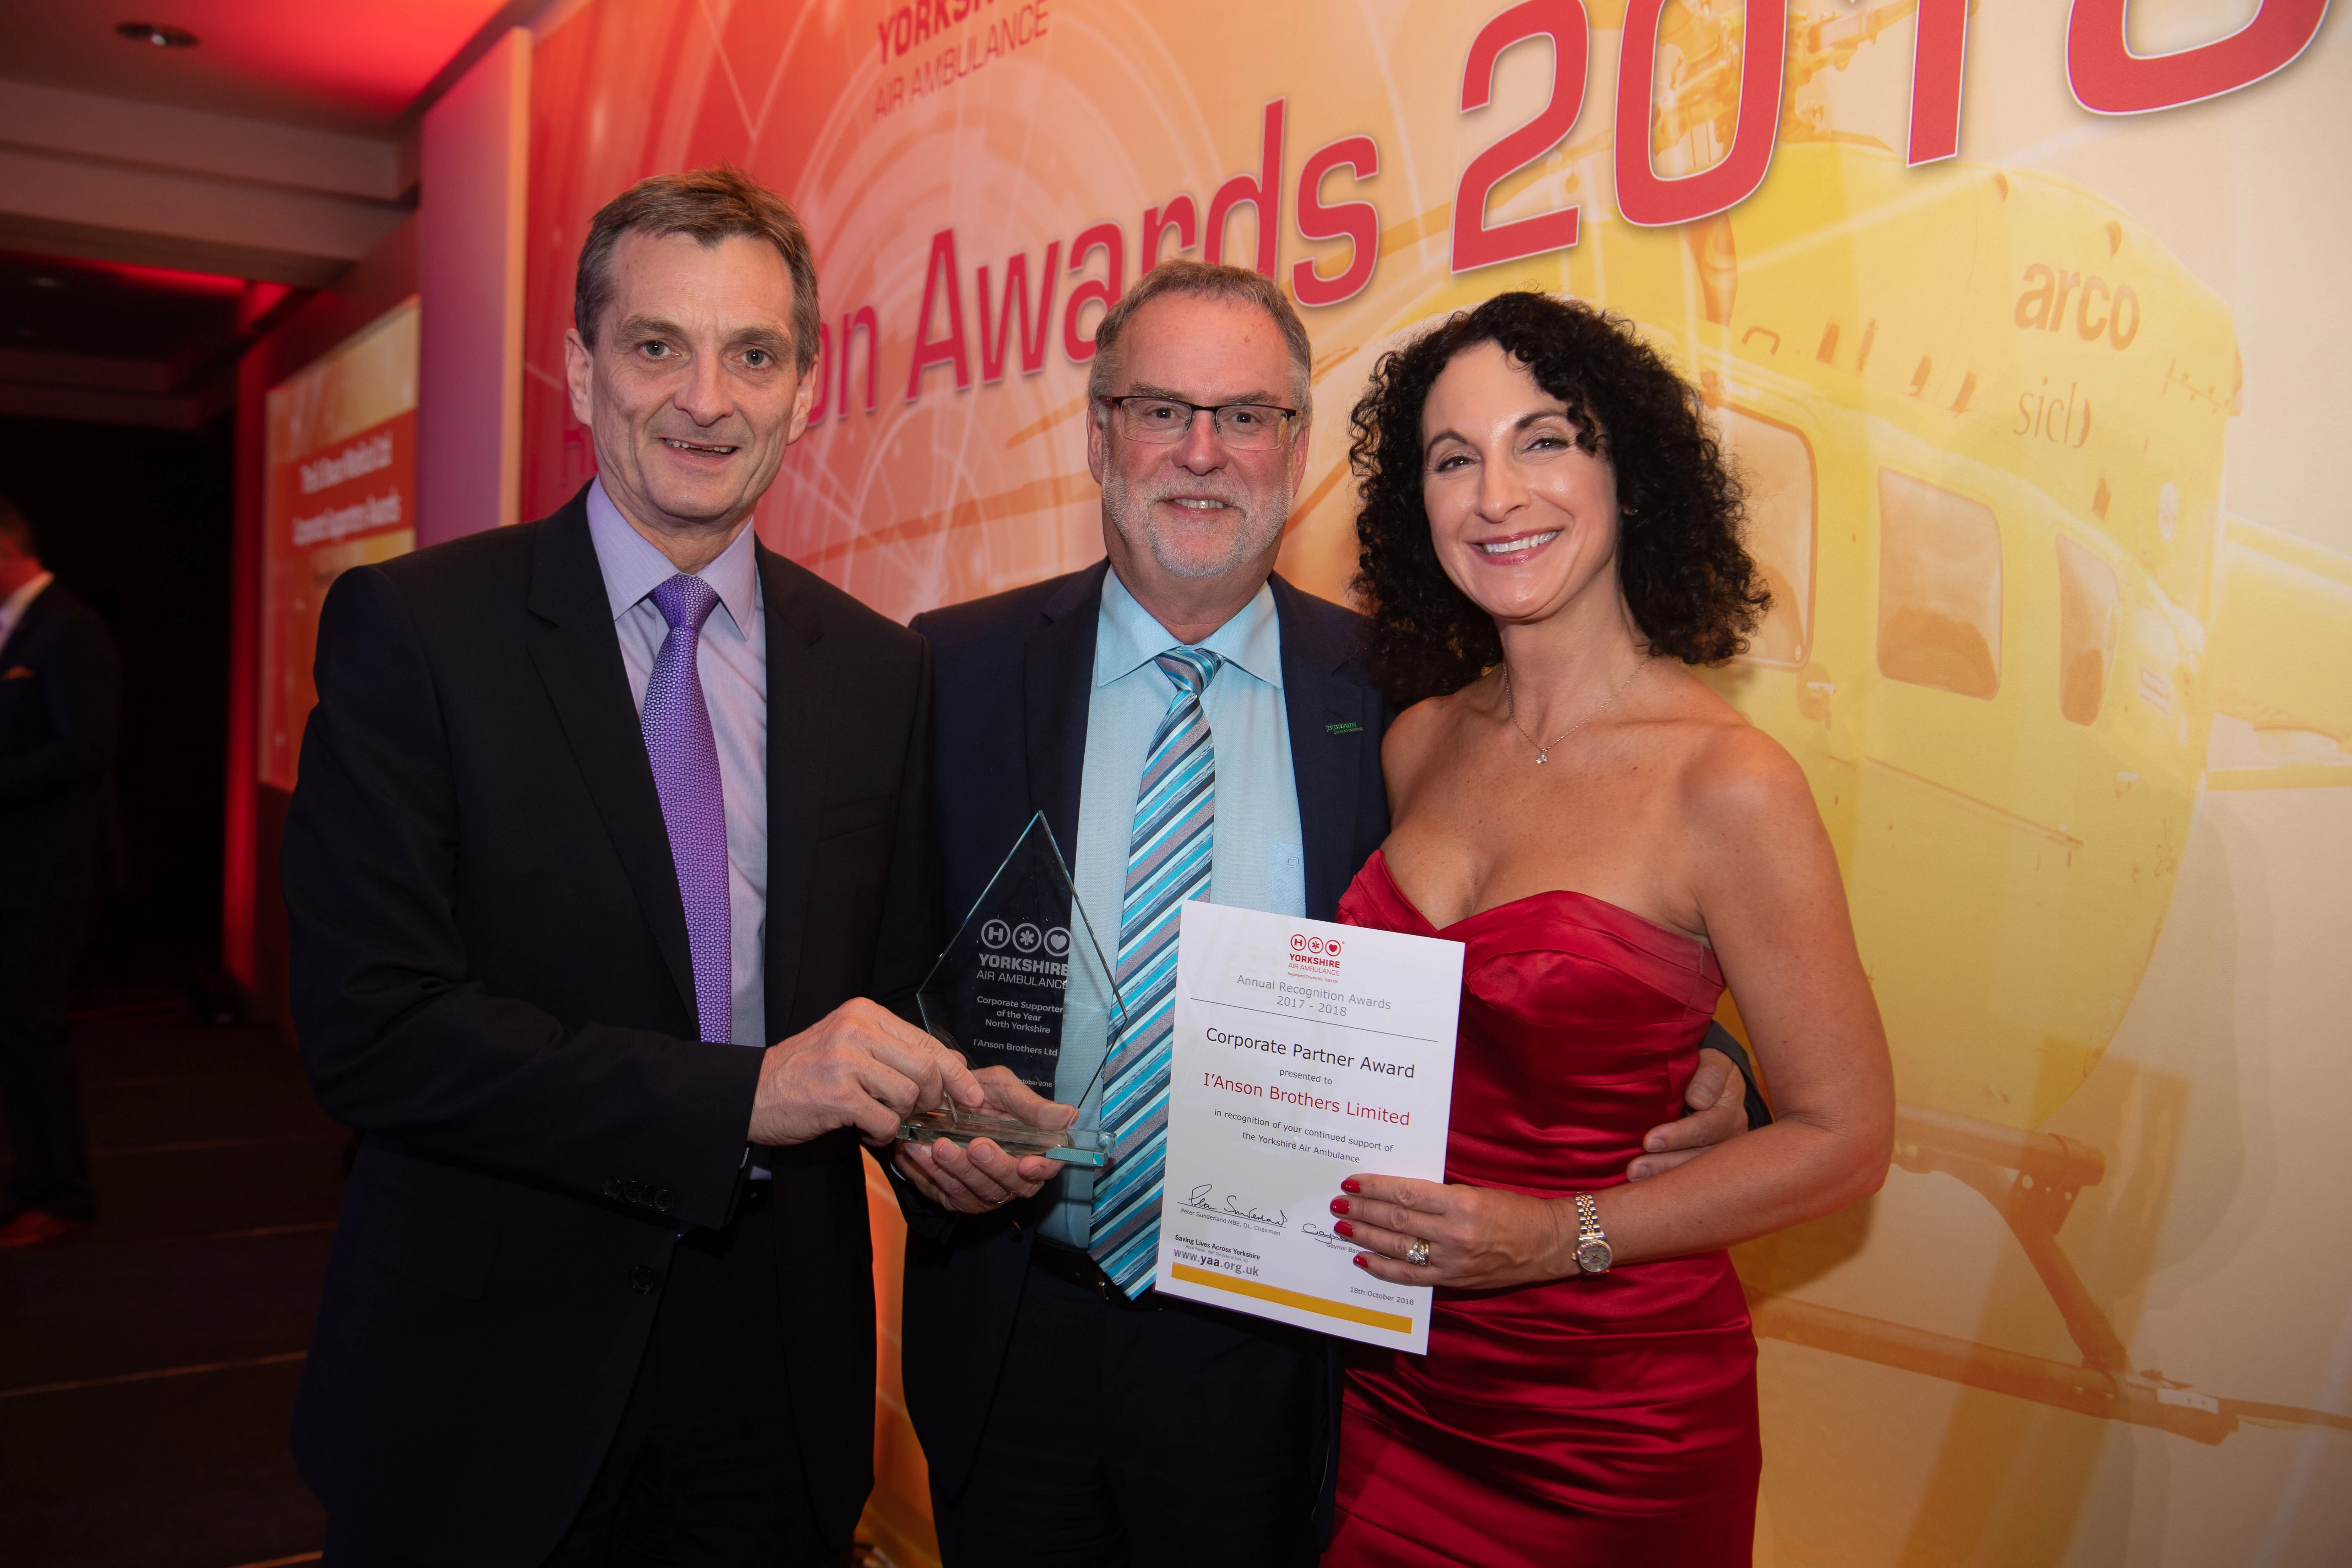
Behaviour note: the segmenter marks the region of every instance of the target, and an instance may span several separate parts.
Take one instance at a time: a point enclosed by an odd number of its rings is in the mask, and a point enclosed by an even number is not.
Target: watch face
[[[1612,1256],[1611,1247],[1606,1241],[1594,1240],[1583,1243],[1577,1249],[1575,1256],[1576,1261],[1582,1271],[1594,1274],[1605,1272],[1610,1268]]]

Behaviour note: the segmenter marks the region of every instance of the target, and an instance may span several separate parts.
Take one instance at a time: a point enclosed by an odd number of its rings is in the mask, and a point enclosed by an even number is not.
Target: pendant
[[[1548,762],[1548,750],[1539,749],[1537,762],[1539,766]]]

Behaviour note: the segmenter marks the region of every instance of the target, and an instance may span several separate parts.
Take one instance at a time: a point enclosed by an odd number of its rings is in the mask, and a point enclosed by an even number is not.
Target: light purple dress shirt
[[[728,849],[733,1043],[757,1048],[769,1045],[764,1020],[764,917],[768,870],[766,763],[767,720],[763,598],[756,566],[754,531],[746,524],[730,547],[698,575],[715,591],[720,603],[701,628],[697,662],[712,725],[721,777]],[[630,524],[606,495],[599,479],[589,489],[585,508],[635,703],[641,715],[654,664],[669,628],[650,593],[677,572],[675,564]]]

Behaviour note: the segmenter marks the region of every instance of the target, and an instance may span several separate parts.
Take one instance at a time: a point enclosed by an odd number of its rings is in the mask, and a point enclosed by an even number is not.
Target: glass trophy
[[[1081,1036],[1100,1031],[1107,1063],[1123,1034],[1128,1017],[1111,970],[1076,895],[1071,874],[1042,811],[1032,818],[940,956],[918,995],[924,1027],[963,1055],[972,1070],[1001,1065],[1038,1095],[1055,1100],[1057,1067],[1066,1029]],[[1016,1157],[1035,1154],[1083,1167],[1101,1168],[1109,1163],[1109,1141],[1100,1132],[1098,1110],[1082,1110],[1080,1123],[1058,1132],[1013,1118],[977,1113],[953,1105],[908,1117],[898,1131],[900,1141],[949,1140],[961,1146],[986,1137]],[[1066,1102],[1087,1107],[1099,1068],[1087,1087]]]

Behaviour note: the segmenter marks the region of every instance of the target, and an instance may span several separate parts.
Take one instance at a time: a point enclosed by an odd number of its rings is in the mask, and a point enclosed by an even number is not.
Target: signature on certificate
[[[1224,1194],[1221,1201],[1213,1198],[1214,1184],[1201,1184],[1192,1188],[1182,1206],[1225,1214],[1252,1222],[1279,1228],[1287,1226],[1286,1211],[1277,1210],[1270,1213],[1260,1208],[1244,1204],[1233,1194]]]
[[[1300,1234],[1308,1239],[1318,1242],[1328,1247],[1353,1253],[1363,1249],[1362,1244],[1341,1237],[1310,1220],[1302,1226]]]

